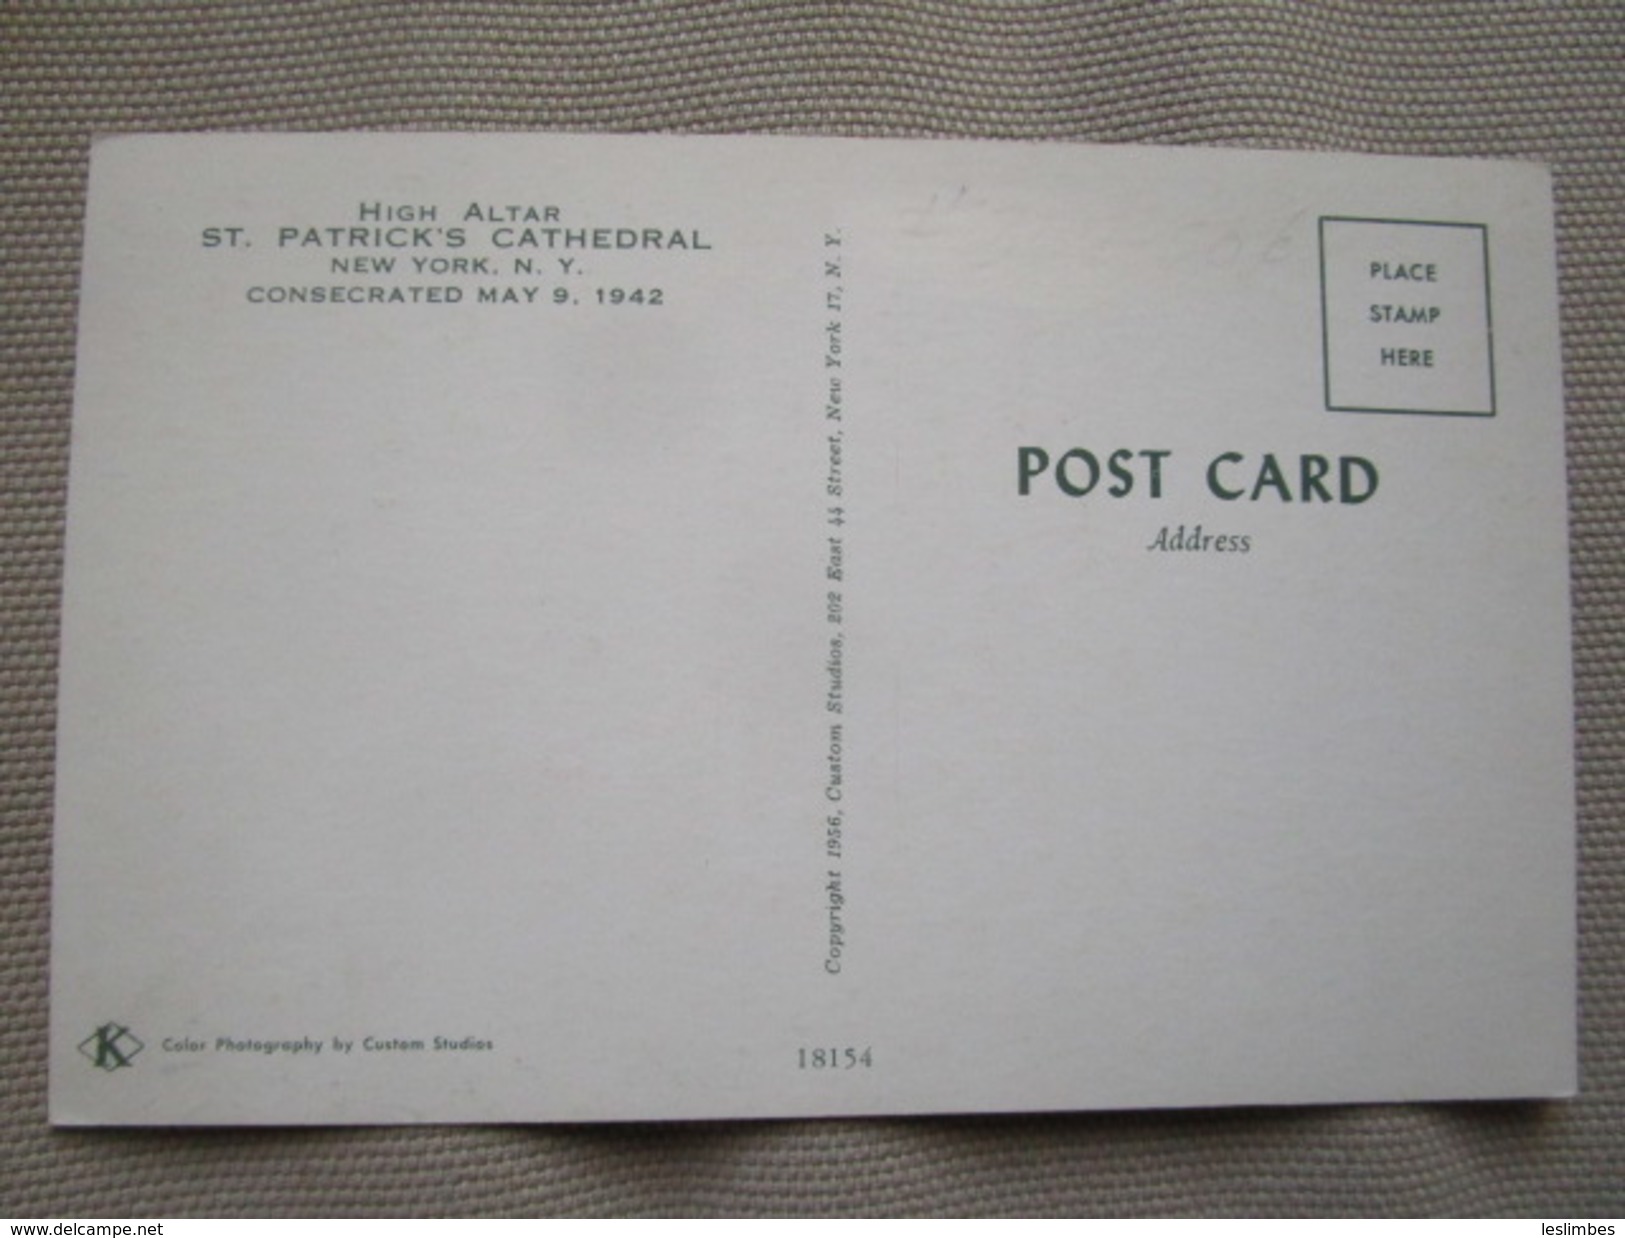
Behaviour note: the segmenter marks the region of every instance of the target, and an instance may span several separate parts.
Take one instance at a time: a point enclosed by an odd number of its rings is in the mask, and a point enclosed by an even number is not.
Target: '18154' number
[[[805,1047],[798,1049],[798,1067],[803,1070],[849,1070],[861,1068],[871,1068],[873,1064],[872,1052],[869,1047]]]

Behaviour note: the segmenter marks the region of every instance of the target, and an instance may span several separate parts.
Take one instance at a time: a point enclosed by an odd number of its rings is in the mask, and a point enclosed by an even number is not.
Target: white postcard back
[[[1576,1088],[1573,786],[1563,417],[1549,177],[1533,165],[1228,151],[807,139],[383,134],[115,137],[95,144],[86,232],[62,634],[52,970],[51,1120],[66,1124],[574,1121],[1567,1096]]]

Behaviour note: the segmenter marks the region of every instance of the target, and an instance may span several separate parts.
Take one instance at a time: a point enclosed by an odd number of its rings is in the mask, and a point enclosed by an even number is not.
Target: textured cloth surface
[[[317,0],[149,5],[13,1],[0,8],[0,309],[5,331],[0,357],[0,616],[0,796],[0,1215],[15,1217],[372,1214],[1511,1214],[1573,1219],[1625,1213],[1625,722],[1620,633],[1625,632],[1625,98],[1625,8],[1617,3],[944,3],[931,0],[635,3],[377,3]],[[267,1131],[52,1132],[45,1124],[45,1042],[55,666],[79,242],[89,136],[114,130],[533,129],[957,136],[1176,143],[1543,159],[1554,167],[1557,190],[1570,461],[1579,773],[1582,1096],[1577,1102],[923,1120],[645,1126]]]

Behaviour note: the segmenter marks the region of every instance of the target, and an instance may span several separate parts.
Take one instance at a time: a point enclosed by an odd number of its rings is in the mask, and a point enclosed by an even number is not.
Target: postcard
[[[52,941],[51,1120],[65,1125],[565,1122],[1562,1097],[1576,1090],[1575,827],[1563,413],[1550,179],[1541,166],[1480,161],[989,142],[497,134],[110,136],[94,144],[85,239],[62,622]]]

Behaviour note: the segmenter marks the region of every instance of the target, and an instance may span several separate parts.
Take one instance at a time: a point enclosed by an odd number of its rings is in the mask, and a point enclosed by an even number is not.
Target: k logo
[[[97,1067],[110,1072],[132,1065],[134,1057],[144,1048],[144,1044],[127,1027],[115,1022],[108,1022],[99,1027],[88,1037],[78,1045],[79,1051]]]

